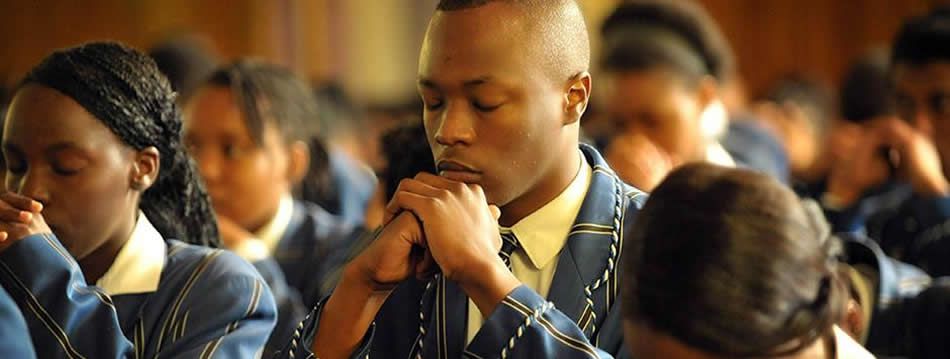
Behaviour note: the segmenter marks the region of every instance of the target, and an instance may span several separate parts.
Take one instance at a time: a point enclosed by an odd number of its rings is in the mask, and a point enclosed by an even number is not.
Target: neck
[[[499,219],[499,224],[506,227],[510,227],[551,201],[567,188],[576,176],[581,163],[581,159],[578,153],[578,147],[576,140],[572,146],[567,146],[555,160],[555,164],[543,178],[524,194],[501,208],[502,215]]]
[[[121,225],[119,229],[104,243],[93,251],[88,255],[78,261],[79,265],[87,284],[91,285],[95,285],[102,276],[110,269],[119,253],[131,236],[137,220],[137,213],[131,220]]]

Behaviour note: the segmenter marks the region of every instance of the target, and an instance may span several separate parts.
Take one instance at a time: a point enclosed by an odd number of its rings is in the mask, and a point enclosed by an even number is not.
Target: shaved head
[[[588,35],[581,11],[573,0],[445,0],[440,3],[429,24],[420,54],[418,88],[425,106],[424,117],[428,139],[438,168],[457,168],[460,163],[476,174],[461,178],[464,182],[482,185],[489,202],[502,207],[501,223],[510,225],[552,199],[564,189],[577,173],[581,160],[578,154],[579,123],[588,103],[591,89],[591,77],[588,71],[590,56]]]
[[[514,32],[509,32],[507,36],[514,36],[519,38],[524,47],[553,80],[562,82],[589,70],[590,60],[590,50],[589,37],[582,12],[574,0],[443,0],[438,4],[434,22],[439,16],[439,12],[450,12],[470,10],[488,5],[509,7],[512,11],[509,18],[505,20]]]

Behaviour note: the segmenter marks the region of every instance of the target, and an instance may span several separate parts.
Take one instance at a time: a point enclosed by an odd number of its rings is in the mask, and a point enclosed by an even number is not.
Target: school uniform
[[[619,260],[624,244],[623,232],[631,226],[636,213],[646,199],[646,194],[621,182],[594,148],[581,144],[582,165],[572,183],[556,198],[512,227],[501,229],[504,237],[513,235],[521,245],[510,254],[511,269],[523,284],[511,292],[487,318],[482,318],[458,285],[438,275],[430,281],[409,280],[399,285],[386,302],[353,357],[421,358],[498,357],[523,358],[590,358],[628,355],[622,344],[623,333],[621,312]],[[306,358],[320,315],[322,302],[302,325],[283,357]]]
[[[875,238],[880,244],[885,253],[897,259],[919,267],[933,277],[950,275],[950,243],[950,197],[923,197],[915,194],[901,204],[896,210],[888,212],[886,216],[880,219],[882,223],[879,238]]]
[[[874,357],[871,353],[855,341],[846,333],[836,325],[833,328],[835,347],[835,359],[873,359]]]
[[[342,265],[346,247],[350,242],[351,227],[347,223],[312,203],[294,200],[289,195],[282,198],[274,217],[254,234],[256,238],[242,242],[238,248],[234,248],[235,253],[252,263],[262,276],[273,292],[279,315],[277,323],[264,352],[264,357],[269,357],[281,349],[290,338],[300,321],[304,319],[310,309],[328,290],[334,270]]]
[[[789,163],[787,153],[777,138],[767,130],[754,118],[747,118],[743,117],[733,117],[729,122],[728,129],[721,141],[722,145],[740,167],[757,171],[771,176],[777,180],[786,184],[790,182]]]
[[[820,203],[825,215],[835,232],[846,232],[863,234],[876,239],[880,237],[883,223],[892,216],[904,201],[911,197],[913,191],[908,184],[898,181],[890,181],[865,193],[858,201],[848,206],[840,206],[827,192],[827,178],[817,182],[809,184],[799,183],[794,185],[796,193],[803,197],[813,198]]]
[[[841,234],[846,255],[846,263],[853,269],[852,282],[858,293],[858,299],[865,311],[863,316],[868,326],[861,338],[868,350],[878,355],[886,356],[906,354],[907,341],[905,328],[906,316],[906,307],[917,295],[931,284],[931,277],[918,268],[886,256],[879,246],[868,238],[853,234]]]
[[[35,353],[26,323],[24,318],[16,304],[3,287],[0,287],[0,358],[9,358],[28,359],[35,358]]]
[[[132,235],[120,251],[112,265],[95,286],[87,285],[79,266],[52,233],[32,235],[16,243],[0,255],[0,281],[17,303],[27,322],[39,358],[251,358],[259,356],[276,319],[275,304],[267,286],[252,266],[230,252],[197,246],[164,238],[141,212]]]

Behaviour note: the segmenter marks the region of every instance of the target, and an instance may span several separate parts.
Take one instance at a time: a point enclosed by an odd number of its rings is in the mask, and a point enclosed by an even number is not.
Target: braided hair
[[[157,180],[141,197],[139,207],[162,235],[166,238],[174,238],[198,245],[217,247],[219,240],[215,217],[206,191],[193,162],[186,152],[181,140],[182,120],[180,111],[175,102],[176,94],[150,57],[123,44],[112,42],[94,42],[54,52],[32,69],[20,85],[37,84],[57,90],[74,100],[105,125],[126,144],[137,150],[154,147],[160,152],[160,170]]]

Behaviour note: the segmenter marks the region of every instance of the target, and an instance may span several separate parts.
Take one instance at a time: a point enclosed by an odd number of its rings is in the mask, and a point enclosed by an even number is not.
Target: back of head
[[[158,67],[169,79],[172,89],[181,94],[187,94],[213,71],[217,61],[214,55],[199,42],[189,37],[178,37],[158,44],[149,50],[149,54],[155,61]]]
[[[95,42],[55,52],[47,57],[28,74],[22,85],[39,84],[56,90],[73,99],[105,125],[125,143],[136,150],[152,147],[157,148],[160,154],[160,169],[157,180],[142,196],[139,207],[165,238],[176,238],[193,243],[216,246],[218,242],[218,234],[214,215],[206,192],[192,160],[186,153],[181,141],[182,120],[180,111],[175,102],[175,93],[152,59],[140,52],[121,44],[110,42]]]
[[[627,242],[624,271],[628,279],[624,288],[626,318],[704,352],[725,357],[767,357],[800,350],[829,332],[840,315],[846,289],[836,277],[835,244],[815,207],[803,206],[792,192],[776,181],[760,173],[694,163],[677,169],[656,189],[641,212]]]
[[[416,120],[396,127],[385,133],[380,140],[381,144],[381,151],[386,158],[387,167],[380,179],[384,182],[386,201],[390,200],[395,193],[401,180],[413,177],[421,172],[436,173],[436,168],[429,147],[426,141],[426,135],[424,125]]]
[[[635,0],[623,2],[604,22],[601,29],[601,35],[604,41],[604,51],[601,61],[603,67],[609,71],[643,70],[664,66],[691,77],[710,75],[723,83],[734,71],[734,59],[729,45],[713,20],[700,5],[692,1],[676,0]]]
[[[950,41],[950,7],[944,7],[936,10],[926,15],[912,19],[904,23],[897,35],[892,50],[891,61],[893,65],[904,64],[918,67],[937,62],[950,62],[950,46],[946,46]]]
[[[811,79],[801,75],[794,74],[785,77],[776,84],[768,93],[767,99],[777,104],[791,103],[798,106],[804,111],[811,126],[815,129],[817,133],[821,133],[827,126],[833,105],[832,95],[830,90],[817,81]]]
[[[876,50],[867,54],[854,63],[842,79],[839,94],[839,104],[841,117],[845,120],[859,123],[863,123],[876,117],[895,114],[895,106],[891,87],[889,81],[889,60],[885,50]]]

